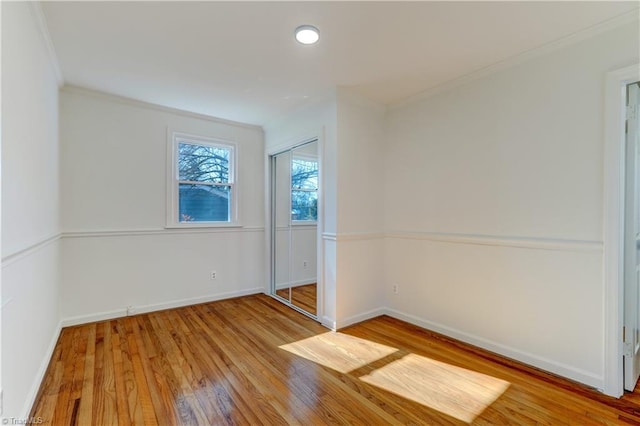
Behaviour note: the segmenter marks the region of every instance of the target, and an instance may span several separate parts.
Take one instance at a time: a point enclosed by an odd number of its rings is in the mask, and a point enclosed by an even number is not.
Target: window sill
[[[291,224],[293,226],[317,226],[317,221],[292,221]]]

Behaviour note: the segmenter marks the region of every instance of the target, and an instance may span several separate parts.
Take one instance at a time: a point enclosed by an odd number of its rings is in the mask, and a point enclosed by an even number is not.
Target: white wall
[[[383,154],[385,137],[384,107],[353,93],[345,88],[337,88],[337,108],[338,130],[337,142],[338,154],[337,183],[338,187],[337,250],[337,326],[342,327],[380,314],[380,309],[384,304],[382,289],[384,278],[383,250],[384,246],[383,232],[384,198],[384,159]]]
[[[263,291],[264,285],[263,135],[260,128],[198,116],[75,88],[64,88],[61,93],[61,166],[63,245],[61,305],[65,324],[122,315],[130,305],[138,312]],[[232,141],[237,144],[239,212],[240,228],[165,230],[167,129]],[[210,272],[216,270],[217,280],[210,280]]]
[[[25,417],[34,399],[59,332],[60,317],[58,303],[59,281],[59,211],[58,122],[58,81],[33,6],[25,2],[2,3],[2,374],[2,387],[4,394],[3,416],[8,417]]]
[[[385,227],[389,235],[385,249],[385,299],[395,315],[602,389],[603,385],[604,363],[602,250],[604,81],[606,72],[638,62],[638,26],[634,23],[389,112],[386,152]],[[399,295],[392,294],[391,285],[399,284]]]

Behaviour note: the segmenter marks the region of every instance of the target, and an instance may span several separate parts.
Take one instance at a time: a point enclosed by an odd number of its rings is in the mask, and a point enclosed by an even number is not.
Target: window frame
[[[207,228],[238,227],[242,226],[238,220],[238,206],[239,194],[237,178],[238,146],[235,142],[223,139],[169,130],[168,134],[167,153],[167,184],[166,223],[165,228]],[[181,222],[179,216],[179,186],[181,182],[179,174],[179,147],[180,143],[225,149],[229,150],[229,183],[217,184],[212,186],[228,186],[231,199],[229,207],[229,221],[211,221]]]

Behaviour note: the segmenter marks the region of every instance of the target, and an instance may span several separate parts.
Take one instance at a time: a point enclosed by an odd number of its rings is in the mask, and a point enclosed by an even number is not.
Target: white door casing
[[[625,120],[625,110],[624,97],[627,84],[640,80],[640,64],[634,64],[627,67],[607,73],[606,77],[604,115],[605,120],[604,149],[603,237],[604,295],[604,326],[603,393],[615,397],[620,397],[623,393],[623,311],[624,291],[623,280],[624,270],[623,266],[624,240],[624,174],[625,140],[624,130]]]
[[[638,83],[627,84],[626,96],[625,157],[625,161],[624,254],[624,330],[623,334],[624,346],[624,388],[629,391],[633,391],[640,374],[640,293],[638,239],[640,228],[640,214],[639,210],[640,196],[640,172],[638,128],[638,109],[640,94]]]

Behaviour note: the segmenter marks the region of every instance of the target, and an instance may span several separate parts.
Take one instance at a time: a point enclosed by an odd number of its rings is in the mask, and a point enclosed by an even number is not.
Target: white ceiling
[[[162,105],[253,124],[262,124],[335,86],[347,86],[378,102],[391,104],[448,81],[637,9],[639,2],[397,2],[44,2],[42,6],[60,65],[65,83],[94,89]],[[313,24],[321,30],[321,39],[318,45],[306,46],[295,43],[293,29],[300,24]]]

